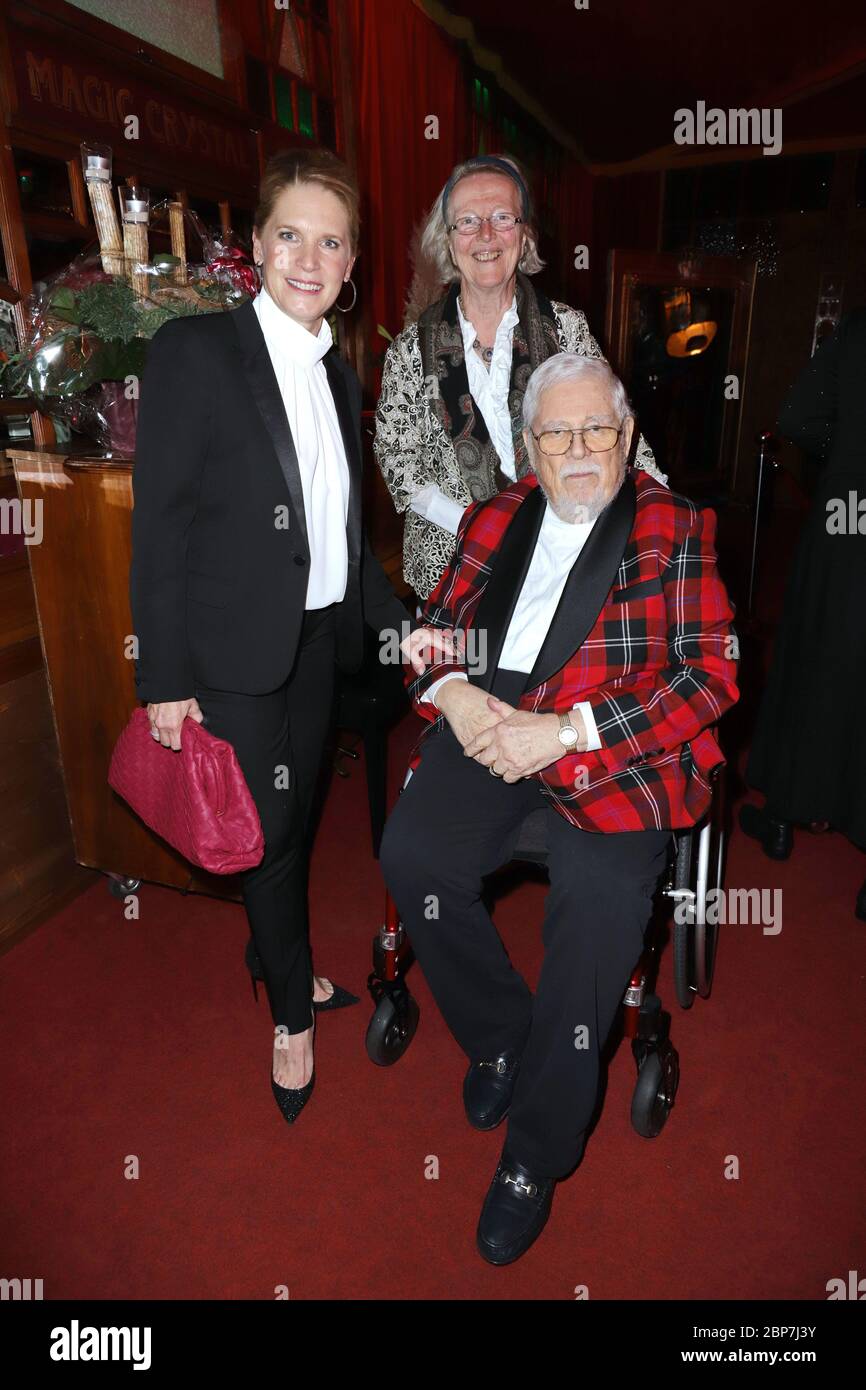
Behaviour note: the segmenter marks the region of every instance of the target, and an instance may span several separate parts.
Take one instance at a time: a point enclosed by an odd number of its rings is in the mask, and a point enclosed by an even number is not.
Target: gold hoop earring
[[[357,289],[351,277],[345,282],[351,285],[353,290],[353,299],[350,305],[345,308],[343,308],[335,302],[335,308],[342,313],[348,313],[353,309],[357,301]]]

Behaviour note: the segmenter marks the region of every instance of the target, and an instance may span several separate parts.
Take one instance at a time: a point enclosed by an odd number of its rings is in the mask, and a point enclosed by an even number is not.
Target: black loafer
[[[538,1177],[521,1164],[513,1161],[504,1149],[481,1211],[477,1232],[477,1248],[482,1257],[491,1264],[504,1265],[515,1261],[532,1245],[543,1229],[549,1216],[556,1179]]]
[[[495,1128],[506,1115],[510,1106],[520,1061],[519,1055],[513,1050],[506,1050],[495,1058],[471,1063],[464,1078],[463,1093],[464,1104],[468,1121],[477,1129],[485,1131]]]
[[[739,815],[739,825],[746,834],[760,842],[766,857],[779,861],[787,860],[791,855],[793,844],[793,830],[791,822],[775,819],[767,814],[766,810],[747,803],[741,807]]]

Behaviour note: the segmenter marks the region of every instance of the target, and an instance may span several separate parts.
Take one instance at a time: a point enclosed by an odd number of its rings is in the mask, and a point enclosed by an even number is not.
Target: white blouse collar
[[[333,345],[333,338],[328,321],[324,317],[318,334],[314,335],[279,307],[264,286],[254,302],[262,330],[269,347],[275,347],[287,358],[298,365],[310,368],[322,359]]]

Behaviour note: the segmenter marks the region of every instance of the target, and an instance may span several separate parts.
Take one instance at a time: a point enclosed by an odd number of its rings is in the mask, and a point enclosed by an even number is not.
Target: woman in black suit
[[[335,662],[347,672],[361,664],[364,620],[377,630],[405,633],[412,624],[363,535],[361,512],[360,382],[334,349],[326,316],[350,277],[358,239],[358,193],[347,168],[327,150],[280,153],[269,162],[262,182],[253,243],[263,282],[260,295],[233,311],[170,321],[153,338],[142,385],[134,476],[133,555],[129,590],[139,650],[136,679],[139,697],[147,702],[153,736],[168,748],[179,749],[183,719],[190,716],[233,745],[262,821],[266,849],[261,864],[243,875],[243,897],[275,1025],[271,1086],[283,1115],[292,1123],[313,1090],[313,1003],[333,1007],[354,999],[312,973],[308,931],[306,831],[332,707]],[[424,634],[404,638],[403,652],[419,672]]]

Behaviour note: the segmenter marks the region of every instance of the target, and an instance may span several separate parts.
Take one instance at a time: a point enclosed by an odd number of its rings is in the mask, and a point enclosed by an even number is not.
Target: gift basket
[[[119,458],[133,457],[139,388],[150,338],[164,322],[179,316],[217,312],[236,307],[257,291],[256,275],[249,253],[234,233],[207,229],[195,213],[169,198],[151,208],[148,189],[133,184],[118,189],[118,210],[112,196],[111,149],[105,145],[81,144],[83,170],[98,236],[98,250],[86,250],[64,269],[36,287],[24,302],[29,326],[25,342],[0,363],[0,397],[34,396],[44,412],[67,420],[71,428],[91,436],[107,453]],[[186,253],[190,237],[200,242],[202,260],[191,264]]]

